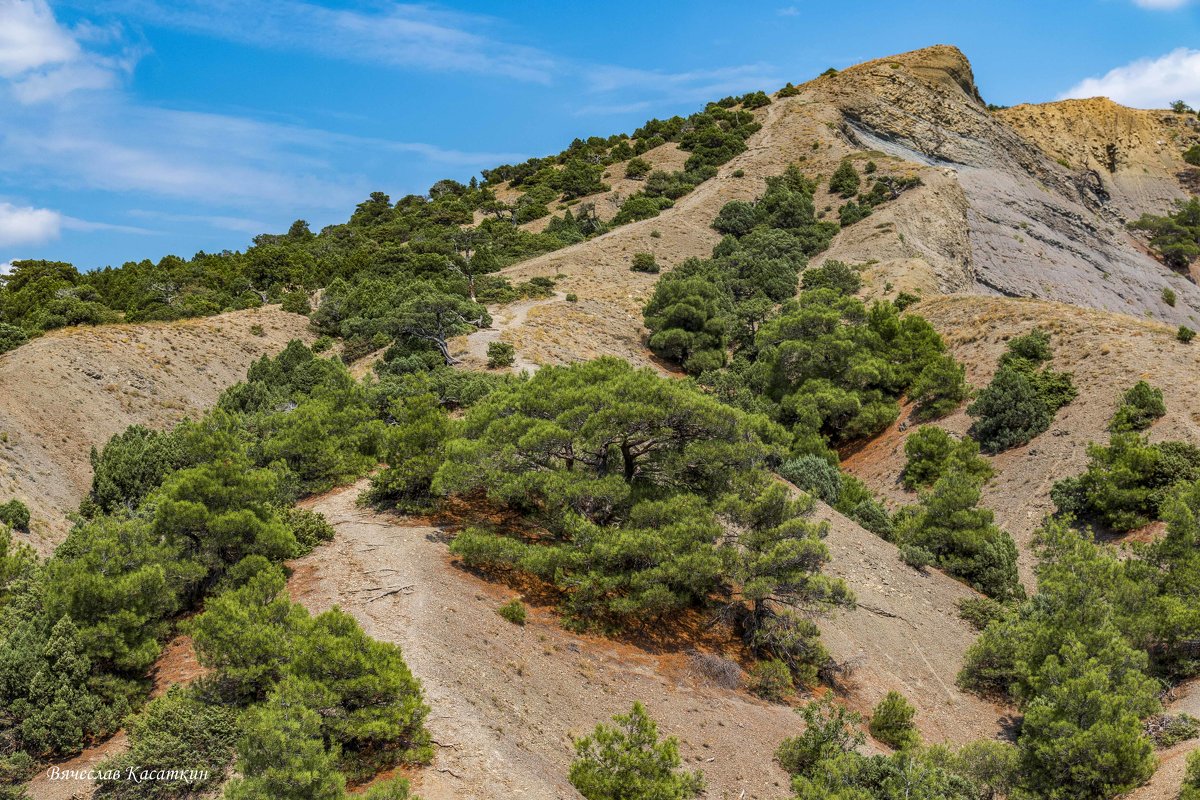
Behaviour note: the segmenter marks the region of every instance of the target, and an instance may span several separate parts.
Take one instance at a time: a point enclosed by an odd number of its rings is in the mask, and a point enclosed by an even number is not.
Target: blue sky
[[[648,117],[687,113],[720,96],[807,80],[821,71],[937,43],[956,44],[971,58],[984,99],[1002,105],[1105,93],[1129,105],[1158,108],[1179,97],[1200,108],[1200,0],[1015,0],[989,3],[889,1],[767,3],[563,2],[404,4],[374,0],[87,0],[0,0],[0,269],[16,258],[54,258],[88,268],[148,258],[245,247],[254,233],[285,230],[293,219],[306,218],[314,228],[343,220],[369,192],[419,193],[444,176],[464,181],[484,167],[558,151],[575,137],[631,131]]]

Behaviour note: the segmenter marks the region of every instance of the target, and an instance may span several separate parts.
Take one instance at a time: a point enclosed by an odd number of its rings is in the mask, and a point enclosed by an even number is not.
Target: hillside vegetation
[[[805,84],[724,99],[691,116],[651,121],[631,135],[577,140],[559,155],[504,166],[397,201],[375,193],[341,226],[260,236],[246,252],[166,259],[84,274],[57,262],[19,262],[0,290],[7,440],[6,462],[24,469],[0,487],[0,777],[9,796],[48,761],[72,756],[124,728],[108,764],[154,770],[177,758],[212,771],[206,789],[234,798],[369,797],[444,797],[764,797],[1113,798],[1144,784],[1186,798],[1200,727],[1184,713],[1199,671],[1200,436],[1194,386],[1200,292],[1189,277],[1197,257],[1193,152],[1200,123],[1189,111],[1135,112],[1100,100],[988,109],[960,52],[938,46],[824,74]],[[164,378],[92,390],[92,342],[136,367],[152,336]],[[203,674],[152,698],[149,678],[168,638],[185,633]],[[77,405],[110,395],[50,445],[54,410],[28,401],[58,390]],[[161,350],[228,327],[236,333],[177,364]],[[85,787],[97,797],[169,797],[104,778]],[[58,541],[43,561],[25,543]],[[202,391],[195,376],[216,360]],[[185,403],[166,387],[191,387]]]

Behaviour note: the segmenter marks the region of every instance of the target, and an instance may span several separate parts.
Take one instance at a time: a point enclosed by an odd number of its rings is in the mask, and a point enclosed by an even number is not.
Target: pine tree
[[[657,727],[640,702],[635,702],[629,714],[613,716],[616,726],[598,725],[592,734],[575,740],[576,757],[569,772],[570,782],[586,800],[685,800],[699,795],[705,785],[701,772],[682,772],[677,740],[672,737],[659,741]]]
[[[299,679],[289,678],[276,689],[266,703],[247,710],[243,720],[243,732],[237,744],[239,777],[232,781],[225,792],[227,800],[341,800],[345,795],[345,778],[337,769],[337,754],[327,750],[321,734],[321,714],[305,704],[305,697],[313,691]]]

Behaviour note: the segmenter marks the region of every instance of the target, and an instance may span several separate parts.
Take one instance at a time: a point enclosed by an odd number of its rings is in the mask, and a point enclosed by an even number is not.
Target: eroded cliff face
[[[1163,213],[1175,200],[1187,198],[1187,187],[1195,194],[1200,169],[1186,164],[1182,158],[1183,151],[1200,140],[1200,120],[1195,115],[1127,108],[1102,97],[1034,105],[1027,104],[997,111],[996,116],[1053,158],[1063,162],[1073,170],[1085,172],[1101,187],[1111,207],[1128,219],[1135,219],[1143,213]]]
[[[1180,155],[1195,134],[1193,123],[1158,112],[1136,112],[1102,100],[1025,107],[995,114],[988,112],[973,84],[969,63],[956,48],[938,46],[860,65],[810,84],[817,97],[841,111],[845,139],[853,145],[950,171],[967,202],[966,227],[971,249],[967,273],[973,285],[952,288],[1017,297],[1036,297],[1175,322],[1187,322],[1200,311],[1200,290],[1155,261],[1124,228],[1125,221],[1146,211],[1162,213],[1183,192],[1179,176],[1187,171]],[[1173,308],[1162,300],[1162,288],[1170,286],[1181,300]],[[1117,170],[1098,169],[1112,146]],[[1041,125],[1042,118],[1059,120],[1057,125]]]

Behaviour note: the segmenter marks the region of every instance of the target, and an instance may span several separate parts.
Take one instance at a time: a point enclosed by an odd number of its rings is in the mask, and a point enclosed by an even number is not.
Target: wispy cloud
[[[1200,104],[1200,50],[1180,48],[1160,57],[1140,59],[1113,69],[1101,76],[1087,78],[1061,94],[1059,99],[1105,96],[1122,104],[1143,108],[1165,108],[1173,101],[1181,99],[1195,106]]]
[[[332,59],[445,72],[462,72],[503,76],[520,80],[549,83],[559,60],[535,48],[508,43],[487,33],[493,22],[485,17],[453,12],[420,5],[389,4],[370,10],[334,9],[292,0],[184,0],[169,4],[137,0],[114,0],[101,6],[154,24],[268,49],[310,52]]]
[[[1132,0],[1136,5],[1143,8],[1154,10],[1176,10],[1190,4],[1191,0]]]
[[[244,219],[287,208],[346,209],[379,184],[366,173],[368,166],[396,160],[396,154],[413,154],[427,162],[476,169],[527,157],[521,153],[469,152],[422,143],[352,136],[320,129],[221,114],[175,110],[140,103],[121,87],[141,51],[125,45],[122,28],[84,23],[70,29],[58,22],[44,0],[0,0],[0,106],[7,107],[0,117],[0,173],[22,176],[22,182],[68,189],[87,189],[181,199],[222,211],[199,216],[211,221]],[[381,49],[386,38],[362,20],[322,17],[328,10],[293,2],[287,6],[299,20],[284,39],[310,38],[332,48],[313,26],[325,22],[368,39],[375,36]],[[433,41],[455,42],[461,51],[474,41],[437,28],[424,10],[404,8],[377,22],[386,30],[430,35]],[[180,25],[207,19],[213,24],[246,11],[245,5],[229,3],[224,8],[180,6]],[[256,39],[271,39],[269,32],[284,25],[283,6],[261,6],[265,24],[250,26]],[[98,224],[60,219],[56,229],[99,230]],[[220,28],[231,36],[239,25]],[[236,216],[224,212],[229,208],[248,213]],[[358,48],[358,54],[369,59],[371,51]],[[347,161],[360,166],[346,171]]]
[[[583,62],[549,53],[536,47],[510,43],[495,35],[500,24],[490,17],[444,10],[425,5],[385,4],[370,10],[331,9],[295,0],[183,0],[169,4],[138,0],[110,0],[100,7],[125,14],[146,22],[261,48],[311,53],[338,60],[440,72],[463,72],[545,84],[566,80],[582,86],[595,100],[584,107],[596,113],[614,113],[655,103],[703,102],[731,92],[766,88],[779,79],[774,68],[761,64],[674,73]],[[616,93],[624,95],[615,101],[604,96]]]

